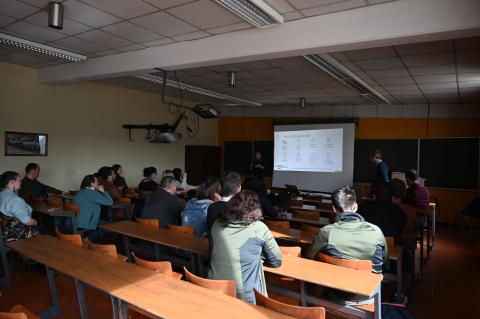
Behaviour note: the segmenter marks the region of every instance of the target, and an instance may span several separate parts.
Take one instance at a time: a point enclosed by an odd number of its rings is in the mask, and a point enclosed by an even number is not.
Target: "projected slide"
[[[342,172],[343,128],[334,128],[332,129],[303,130],[291,131],[276,131],[274,142],[274,170],[279,171],[299,171],[322,172]]]

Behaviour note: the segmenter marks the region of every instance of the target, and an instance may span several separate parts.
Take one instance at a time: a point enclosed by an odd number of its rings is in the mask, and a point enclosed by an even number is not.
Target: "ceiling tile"
[[[477,62],[473,63],[465,63],[457,64],[457,69],[458,73],[465,73],[480,72],[480,62]]]
[[[376,70],[372,70],[366,72],[373,78],[385,78],[398,77],[402,77],[409,76],[407,69],[403,68],[396,68],[394,69]]]
[[[388,85],[407,84],[415,84],[414,80],[410,77],[395,77],[391,78],[386,78],[378,79],[375,81],[381,85]]]
[[[459,74],[458,76],[458,80],[461,81],[480,81],[480,72],[478,73],[471,73]]]
[[[462,88],[480,88],[480,80],[476,81],[471,81],[463,82],[459,82],[459,87]]]
[[[142,42],[152,41],[153,40],[162,38],[162,36],[149,30],[140,27],[127,21],[124,21],[117,24],[115,24],[102,28],[102,30],[107,32],[121,37],[137,43]]]
[[[285,23],[286,22],[294,20],[296,20],[304,18],[304,16],[298,12],[296,11],[291,11],[293,12],[284,13],[283,15]]]
[[[265,0],[265,2],[278,12],[282,14],[289,12],[294,10],[294,9],[287,1],[283,0]]]
[[[69,37],[54,42],[52,43],[57,43],[74,51],[77,50],[83,52],[92,53],[90,52],[101,51],[107,49],[105,46],[97,45],[97,44],[74,37]]]
[[[117,0],[113,1],[109,0],[80,0],[83,2],[116,16],[124,19],[128,19],[153,12],[158,10],[158,8],[152,6],[140,0]]]
[[[100,56],[104,56],[108,55],[117,54],[118,52],[117,50],[113,49],[109,49],[107,50],[96,52],[95,51],[95,55]]]
[[[357,61],[357,64],[364,70],[369,70],[390,69],[400,68],[404,66],[403,65],[399,58],[395,57],[391,57],[389,58],[385,58],[366,60],[361,60]]]
[[[378,48],[375,48],[358,50],[348,51],[342,52],[346,55],[351,59],[353,60],[357,60],[372,59],[381,58],[396,57],[397,55],[395,51],[394,51],[392,47],[382,47]]]
[[[54,29],[40,27],[23,21],[19,21],[6,27],[7,30],[10,30],[19,34],[23,34],[33,38],[40,39],[47,42],[56,40],[65,37],[65,35],[53,30]]]
[[[198,39],[210,36],[211,35],[203,31],[199,31],[195,32],[181,35],[171,37],[176,41],[185,41]]]
[[[366,5],[365,0],[344,0],[346,1],[341,1],[318,7],[310,9],[302,10],[301,13],[307,16],[314,16],[318,15],[331,13],[361,7]]]
[[[39,9],[16,0],[2,0],[4,1],[0,1],[0,12],[5,15],[16,18],[23,18],[38,11],[39,11]]]
[[[416,117],[427,117],[428,115],[428,105],[424,104],[418,104],[416,105],[403,105],[402,108],[402,113],[403,117],[415,118]]]
[[[429,66],[425,67],[410,67],[409,70],[413,76],[424,75],[450,74],[455,73],[455,66],[452,64],[448,64],[446,65]]]
[[[183,34],[191,32],[198,31],[196,28],[170,15],[165,12],[158,12],[153,14],[152,14],[131,20],[131,22],[155,32],[165,36],[171,36]]]
[[[417,89],[417,85],[415,83],[411,83],[409,84],[386,84],[382,85],[386,90],[391,91],[409,91]]]
[[[440,75],[420,76],[416,76],[415,79],[418,83],[429,83],[448,82],[452,82],[456,81],[456,74],[447,74],[445,75]]]
[[[114,48],[121,47],[133,44],[129,41],[110,34],[99,30],[93,30],[88,32],[77,35],[78,38],[92,42],[109,48]]]
[[[403,56],[402,58],[407,67],[418,67],[436,65],[442,65],[454,63],[454,57],[452,51],[447,53],[427,54]]]
[[[256,70],[267,69],[272,68],[272,65],[263,61],[253,61],[251,62],[237,63],[233,65],[240,68],[243,70]]]
[[[241,19],[224,8],[216,4],[209,0],[202,0],[170,9],[167,12],[191,24],[196,26],[200,29],[205,29],[218,27],[240,22],[242,22]]]
[[[169,44],[175,42],[174,40],[168,38],[164,38],[162,39],[156,40],[140,43],[148,47],[152,47]]]
[[[441,82],[439,83],[425,83],[419,84],[419,85],[423,92],[423,90],[437,89],[441,90],[446,89],[456,89],[457,87],[457,82]]]
[[[63,26],[63,30],[57,30],[58,32],[63,33],[68,35],[72,35],[84,32],[91,30],[91,28],[83,24],[74,21],[64,17]],[[35,14],[26,18],[25,21],[44,27],[48,27],[48,15],[47,11],[43,10]]]
[[[292,5],[294,7],[298,9],[303,9],[315,7],[322,6],[330,4],[341,1],[342,0],[289,0],[289,1]]]
[[[176,6],[182,5],[182,4],[194,1],[195,0],[144,0],[144,1],[153,5],[161,9],[165,9]]]
[[[4,26],[15,21],[15,19],[11,17],[6,16],[2,14],[0,14],[0,27],[3,26]]]
[[[236,31],[245,29],[250,28],[254,28],[252,25],[246,22],[239,22],[241,23],[237,23],[220,27],[205,30],[208,32],[212,34],[218,34]]]
[[[132,45],[123,47],[120,47],[115,49],[121,52],[125,52],[138,50],[145,49],[145,47],[141,45],[135,44]]]
[[[65,17],[71,18],[71,19],[89,26],[96,27],[100,27],[111,24],[121,21],[122,20],[112,15],[75,0],[70,0],[64,3],[64,9]]]
[[[451,40],[444,40],[442,41],[437,41],[422,43],[409,44],[403,45],[395,46],[396,51],[401,55],[412,55],[427,54],[443,52],[448,51],[452,51],[453,48]]]
[[[47,8],[48,5],[51,0],[22,0],[22,2],[26,3],[41,9]],[[55,0],[55,2],[59,2],[60,3],[64,1],[65,0]]]

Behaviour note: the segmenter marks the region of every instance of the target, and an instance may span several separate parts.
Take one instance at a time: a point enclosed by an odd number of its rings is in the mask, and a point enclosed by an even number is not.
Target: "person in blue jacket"
[[[113,204],[113,201],[110,195],[104,190],[103,185],[99,184],[97,177],[94,175],[86,175],[81,184],[81,189],[74,198],[74,203],[78,204],[80,208],[80,215],[77,221],[78,228],[87,230],[86,235],[88,239],[92,241],[102,235],[104,231],[97,228],[99,224],[104,224],[108,222],[100,220],[101,205],[109,206]]]

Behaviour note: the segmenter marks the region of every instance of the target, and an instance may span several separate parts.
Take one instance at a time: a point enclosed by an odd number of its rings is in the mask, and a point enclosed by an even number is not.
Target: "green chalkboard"
[[[229,141],[224,143],[224,171],[233,171],[237,172],[242,175],[251,175],[250,164],[252,160],[253,156],[253,147],[251,141]]]

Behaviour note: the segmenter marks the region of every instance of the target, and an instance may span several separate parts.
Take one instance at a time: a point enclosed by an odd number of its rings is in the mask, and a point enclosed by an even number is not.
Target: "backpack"
[[[400,304],[396,304],[382,303],[381,311],[382,313],[382,319],[415,319],[411,313],[407,310],[405,306]]]

